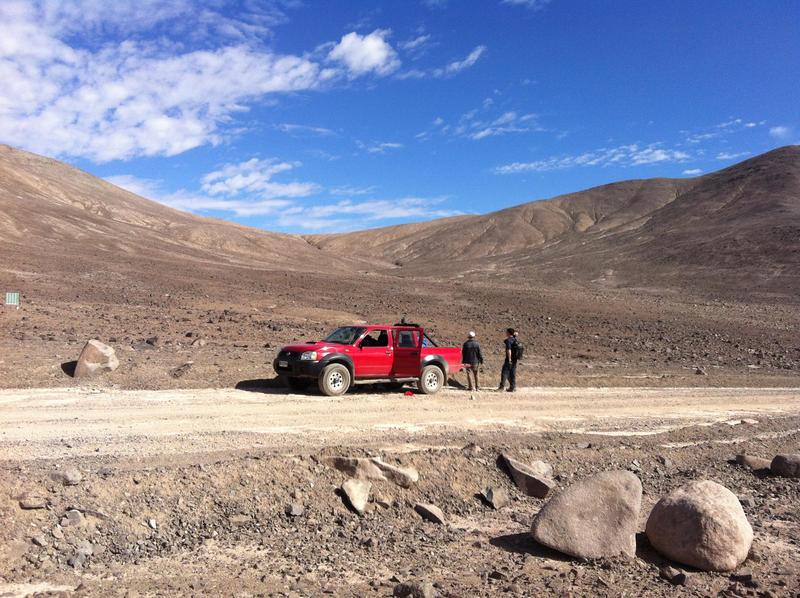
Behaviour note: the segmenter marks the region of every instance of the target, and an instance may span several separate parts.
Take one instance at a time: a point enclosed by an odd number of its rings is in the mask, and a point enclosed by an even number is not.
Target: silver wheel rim
[[[434,371],[430,371],[425,375],[424,382],[426,388],[431,389],[436,389],[439,384],[439,379],[437,373]]]
[[[341,372],[337,371],[333,371],[329,376],[328,381],[329,387],[333,390],[340,390],[344,385],[344,378]]]

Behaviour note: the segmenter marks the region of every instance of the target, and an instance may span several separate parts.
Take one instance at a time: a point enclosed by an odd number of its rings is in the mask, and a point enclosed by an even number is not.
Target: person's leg
[[[475,390],[478,391],[479,389],[479,366],[480,365],[476,364],[473,369],[474,375]]]
[[[509,382],[509,391],[516,391],[516,366],[517,366],[516,362],[512,362],[509,366],[508,378]]]
[[[466,365],[465,370],[466,370],[467,384],[467,389],[469,390],[473,390],[472,385],[472,366],[470,365]]]
[[[507,359],[503,364],[501,372],[501,378],[500,383],[498,389],[502,391],[505,387],[506,382],[508,378],[508,373],[510,365]]]

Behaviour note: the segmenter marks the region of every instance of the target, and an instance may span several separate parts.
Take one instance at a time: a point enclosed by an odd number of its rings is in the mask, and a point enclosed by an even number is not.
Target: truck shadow
[[[316,383],[312,382],[306,389],[301,391],[289,389],[279,376],[272,378],[242,380],[235,384],[235,389],[254,393],[283,395],[294,394],[292,395],[324,396],[318,389]],[[374,384],[361,384],[352,386],[343,396],[373,394],[402,394],[409,390],[413,391],[415,395],[420,393],[411,385],[405,385],[399,389],[386,384],[378,383]]]
[[[289,394],[290,390],[285,385],[278,377],[270,379],[256,379],[239,381],[234,388],[240,390],[257,393],[268,394]]]

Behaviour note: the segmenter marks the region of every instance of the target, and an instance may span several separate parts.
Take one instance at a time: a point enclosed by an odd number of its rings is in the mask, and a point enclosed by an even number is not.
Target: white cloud
[[[416,37],[399,43],[398,46],[405,51],[414,52],[419,52],[421,49],[430,44],[432,36],[429,34],[423,34]]]
[[[539,10],[543,8],[551,1],[549,0],[502,0],[504,4],[522,6],[532,10]]]
[[[372,72],[382,75],[390,74],[400,66],[400,61],[395,51],[385,39],[389,32],[388,30],[376,30],[367,35],[361,35],[355,32],[348,33],[341,38],[340,42],[331,49],[328,55],[329,60],[342,62],[354,77]]]
[[[769,129],[769,135],[777,139],[785,139],[789,137],[791,133],[790,127],[785,126],[774,126]]]
[[[345,186],[333,187],[329,189],[330,194],[336,196],[358,196],[372,194],[377,188],[376,186],[362,187],[351,185],[343,185]]]
[[[370,153],[376,154],[380,153],[380,154],[384,153],[388,150],[396,149],[400,149],[404,147],[403,143],[396,142],[381,142],[369,144],[359,141],[355,141],[358,147]]]
[[[742,118],[733,118],[715,125],[695,132],[681,131],[681,133],[686,135],[686,142],[693,144],[699,144],[713,139],[720,138],[765,125],[767,121],[749,121],[745,122]]]
[[[304,125],[288,123],[282,123],[274,126],[275,128],[287,134],[305,134],[323,136],[330,136],[336,134],[333,130],[324,127]]]
[[[245,16],[234,21],[208,7],[223,8],[228,0],[199,4],[183,0],[167,3],[154,0],[102,2],[98,0],[39,0],[29,1],[3,0],[0,4],[0,81],[7,82],[0,86],[0,141],[48,155],[84,157],[99,163],[142,156],[173,156],[203,145],[218,144],[237,131],[234,119],[251,105],[263,101],[270,95],[320,89],[340,78],[370,72],[386,73],[397,67],[397,57],[378,31],[366,36],[347,34],[331,53],[346,63],[348,69],[324,64],[310,56],[281,55],[265,48],[258,41],[283,14],[250,2],[236,14]],[[182,31],[181,44],[170,41],[169,34],[155,39],[147,28],[158,26],[172,34]],[[322,126],[305,130],[324,135]],[[87,31],[98,31],[98,36],[84,36]],[[136,37],[139,31],[148,33],[150,37]],[[84,40],[103,39],[101,43]]]
[[[651,144],[643,147],[637,144],[630,144],[611,148],[603,148],[575,155],[565,155],[529,162],[516,162],[496,167],[494,171],[497,174],[512,174],[528,172],[539,172],[579,167],[598,166],[602,167],[613,166],[624,167],[646,165],[671,162],[683,162],[691,157],[686,151],[662,148],[659,144]]]
[[[704,171],[703,170],[699,168],[695,168],[691,169],[687,169],[682,172],[682,174],[691,176],[695,176],[700,174]]]
[[[202,178],[202,190],[212,196],[234,197],[243,194],[257,194],[260,199],[288,198],[308,196],[318,191],[320,187],[316,183],[304,182],[296,182],[282,183],[271,181],[274,175],[296,168],[301,164],[279,161],[270,159],[264,160],[254,158],[241,163],[224,165],[220,170],[209,173]]]
[[[235,193],[236,197],[220,197],[201,192],[193,192],[182,189],[171,193],[163,191],[161,182],[128,175],[117,175],[105,179],[114,184],[144,197],[182,211],[203,214],[225,213],[246,218],[261,216],[270,218],[269,227],[293,230],[320,231],[339,231],[363,228],[364,222],[376,225],[392,222],[453,216],[463,212],[438,207],[448,197],[403,197],[395,199],[367,199],[359,202],[348,199],[306,206],[301,198],[264,198],[259,194],[241,194]],[[235,172],[252,170],[241,165],[228,165],[219,171],[206,175],[205,179],[220,180]],[[361,195],[371,194],[375,188],[345,187],[331,189],[332,194]]]
[[[434,69],[433,75],[437,77],[445,77],[454,75],[473,66],[486,51],[486,46],[480,45],[473,49],[468,56],[461,60],[454,61],[439,69]]]
[[[750,152],[744,151],[742,152],[738,152],[734,153],[730,152],[721,152],[717,154],[716,159],[722,161],[727,160],[731,160],[743,157],[750,155]]]

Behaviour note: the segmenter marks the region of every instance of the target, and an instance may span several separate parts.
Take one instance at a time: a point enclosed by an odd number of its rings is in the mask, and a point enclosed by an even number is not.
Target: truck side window
[[[416,334],[414,331],[406,330],[398,331],[398,347],[403,347],[412,348],[416,346]]]
[[[384,329],[376,329],[369,332],[363,339],[360,344],[361,347],[389,347],[389,340],[388,331]]]

